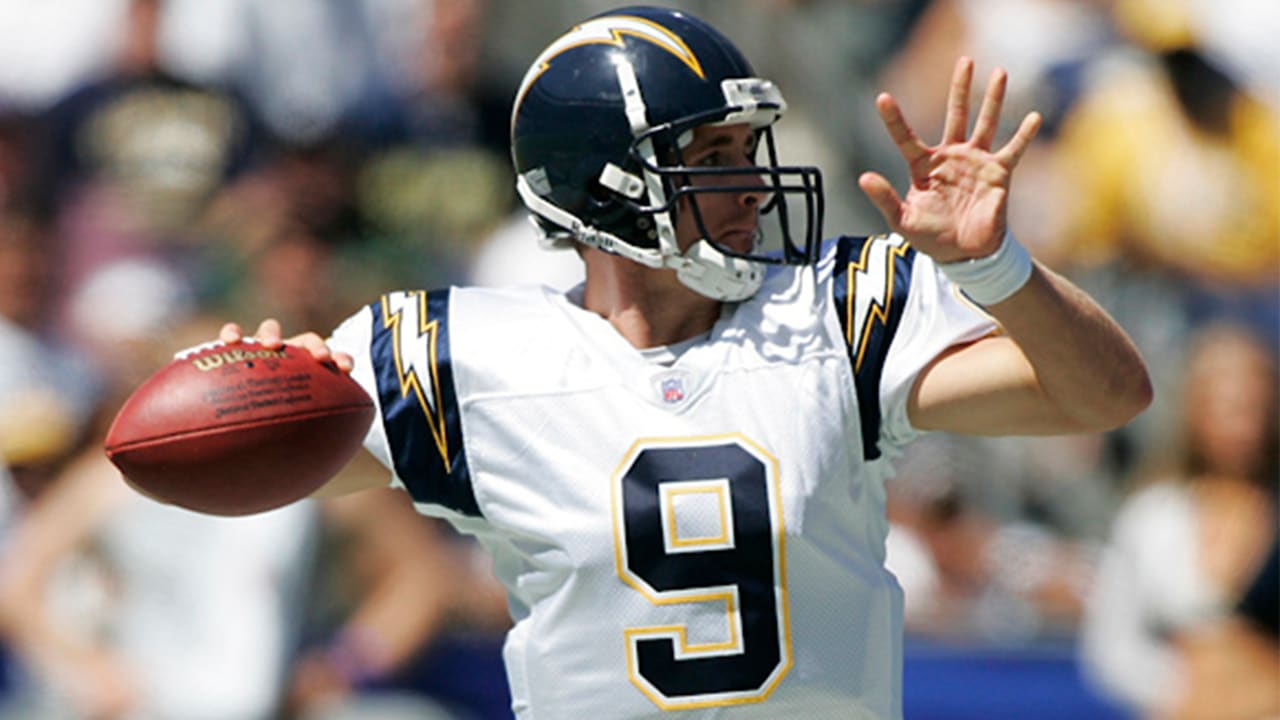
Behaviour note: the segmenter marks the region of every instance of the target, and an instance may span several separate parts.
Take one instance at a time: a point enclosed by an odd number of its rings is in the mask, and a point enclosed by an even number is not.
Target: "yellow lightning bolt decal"
[[[519,108],[526,93],[536,79],[551,67],[551,61],[556,57],[573,48],[594,44],[605,44],[623,48],[626,36],[648,42],[668,52],[677,58],[701,79],[705,79],[705,73],[697,57],[684,41],[669,29],[645,18],[623,15],[615,15],[592,20],[577,26],[551,44],[534,62],[522,82],[516,97],[514,108]]]
[[[904,256],[911,248],[908,242],[895,246],[889,246],[886,260],[885,283],[882,304],[874,298],[870,299],[867,319],[863,325],[854,367],[855,371],[860,370],[871,331],[875,324],[886,325],[888,321],[892,307],[897,258]],[[867,272],[869,265],[869,257],[871,249],[878,244],[877,239],[888,237],[883,235],[868,239],[864,245],[859,260],[855,262],[850,262],[846,276],[846,342],[851,348],[854,340],[855,325],[854,320],[857,281],[856,272]]]
[[[412,360],[405,367],[402,333],[407,334],[406,328],[401,327],[403,320],[403,309],[391,310],[389,296],[384,295],[381,299],[382,320],[384,328],[390,331],[393,343],[393,354],[402,398],[414,394],[428,423],[435,445],[441,456],[446,472],[451,471],[451,464],[440,392],[437,349],[439,321],[435,319],[428,320],[427,293],[417,291],[417,326],[414,330],[414,339],[425,338],[428,350],[428,369],[435,407],[428,401],[423,391],[422,381]]]

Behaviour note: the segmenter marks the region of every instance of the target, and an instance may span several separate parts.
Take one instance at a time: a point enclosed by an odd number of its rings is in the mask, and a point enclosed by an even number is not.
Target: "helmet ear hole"
[[[594,181],[590,184],[584,200],[590,206],[589,215],[594,218],[597,225],[639,247],[656,247],[656,239],[648,238],[648,230],[652,229],[653,223],[632,208],[628,200],[617,192]]]
[[[605,207],[609,204],[616,201],[615,192],[610,189],[605,187],[597,181],[592,181],[589,185],[587,193],[589,201],[599,208]]]

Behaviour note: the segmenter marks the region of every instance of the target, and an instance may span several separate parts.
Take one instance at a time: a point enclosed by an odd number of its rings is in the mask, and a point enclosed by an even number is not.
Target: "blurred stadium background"
[[[890,89],[924,138],[938,137],[950,67],[958,53],[975,57],[980,77],[1002,64],[1011,74],[1008,121],[1036,108],[1048,120],[1015,181],[1012,226],[1039,259],[1092,291],[1141,344],[1156,382],[1157,403],[1132,425],[1107,435],[1046,439],[928,438],[904,459],[890,494],[889,562],[907,591],[906,718],[1143,718],[1193,680],[1179,669],[1179,633],[1203,620],[1204,606],[1227,615],[1275,532],[1276,352],[1280,323],[1280,2],[1261,0],[692,0],[676,4],[716,23],[784,90],[792,109],[779,128],[783,159],[825,168],[829,234],[875,232],[883,225],[854,183],[860,169],[876,168],[901,184],[905,174],[874,112],[874,93]],[[579,273],[574,256],[539,251],[516,202],[506,148],[511,95],[531,57],[573,21],[616,5],[595,0],[0,0],[0,460],[0,588],[35,582],[46,619],[85,647],[100,647],[143,686],[186,683],[128,656],[138,596],[172,604],[179,595],[145,583],[239,582],[189,558],[138,553],[125,530],[148,515],[116,499],[58,543],[23,527],[33,509],[91,466],[103,425],[124,393],[174,350],[209,336],[220,318],[251,325],[267,315],[323,332],[384,289],[526,282],[571,285]],[[273,600],[284,608],[259,628],[279,648],[259,678],[287,709],[242,717],[436,717],[508,717],[499,652],[503,604],[469,542],[421,519],[416,530],[438,553],[418,602],[382,589],[402,568],[404,546],[351,518],[374,511],[331,505],[296,527],[279,562],[306,568]],[[13,629],[5,639],[0,718],[62,718],[113,705],[90,679],[110,676],[101,665],[58,659]],[[1220,524],[1257,530],[1227,542],[1128,504],[1153,487],[1196,488],[1225,475],[1262,494],[1224,492]],[[1127,557],[1117,518],[1169,550],[1150,566],[1114,564]],[[190,637],[160,665],[199,665],[233,616],[210,616],[211,638]],[[1226,325],[1248,334],[1257,360],[1212,351],[1232,343],[1201,341]],[[181,544],[202,531],[157,519],[151,541]],[[1221,573],[1195,571],[1197,556],[1245,558]],[[1218,602],[1160,605],[1167,586]],[[42,546],[50,556],[43,572],[12,570]],[[371,619],[374,605],[404,622]]]

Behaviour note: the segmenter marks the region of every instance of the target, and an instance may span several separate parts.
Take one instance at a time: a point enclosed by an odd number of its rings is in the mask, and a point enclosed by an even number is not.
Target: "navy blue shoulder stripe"
[[[400,292],[388,294],[372,305],[371,356],[375,370],[383,423],[396,473],[416,502],[438,504],[467,515],[480,516],[464,452],[461,420],[452,372],[449,327],[449,290],[428,292]]]
[[[885,361],[905,308],[910,286],[915,250],[899,238],[881,235],[872,237],[842,237],[838,240],[833,277],[833,297],[854,375],[860,416],[864,458],[871,461],[881,456],[878,442],[882,418],[879,389]]]

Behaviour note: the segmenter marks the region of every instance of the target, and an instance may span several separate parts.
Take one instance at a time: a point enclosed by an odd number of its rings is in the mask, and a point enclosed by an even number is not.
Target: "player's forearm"
[[[67,671],[75,666],[75,658],[85,656],[90,652],[90,648],[62,630],[49,616],[49,611],[45,603],[41,602],[42,595],[36,587],[7,588],[0,602],[0,627],[7,642],[24,658],[26,662],[56,683],[65,684]]]
[[[437,522],[419,516],[404,493],[389,489],[378,489],[327,502],[328,519],[349,535],[353,556],[360,558],[364,587],[363,596],[330,649],[329,659],[339,661],[348,680],[356,682],[380,678],[398,669],[433,640],[445,624],[454,589],[449,579],[459,575],[445,537],[438,530]],[[355,472],[375,476],[381,473],[366,464],[355,468]],[[415,548],[413,553],[404,553],[405,546]]]
[[[379,676],[397,669],[434,640],[444,627],[449,609],[449,598],[452,591],[447,580],[457,576],[457,570],[437,556],[443,555],[442,538],[434,537],[429,540],[437,547],[416,544],[428,557],[394,561],[376,578],[365,599],[350,619],[343,634],[347,640],[356,640],[361,657],[369,665],[368,670]]]
[[[1067,417],[1078,423],[1080,431],[1100,431],[1112,429],[1128,422],[1149,405],[1152,399],[1152,388],[1145,364],[1134,344],[1120,326],[1089,296],[1066,279],[1037,264],[1026,284],[1006,299],[987,307],[1029,360],[1045,397]]]

